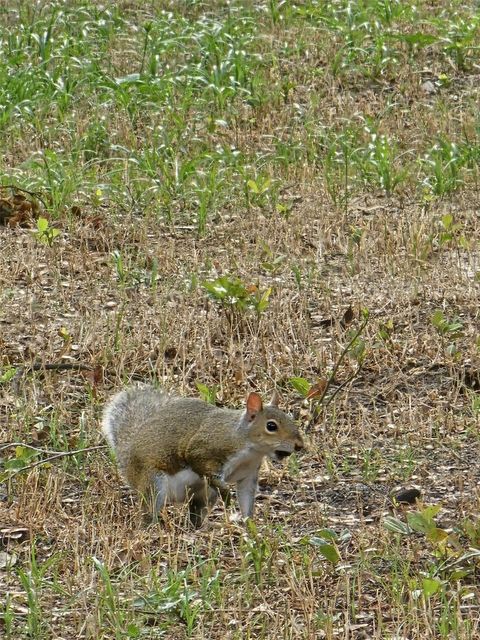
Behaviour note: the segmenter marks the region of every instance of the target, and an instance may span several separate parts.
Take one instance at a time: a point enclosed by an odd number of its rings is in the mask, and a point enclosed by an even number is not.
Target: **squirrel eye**
[[[266,424],[266,430],[269,432],[274,432],[278,430],[278,426],[276,422],[272,420],[268,420]]]

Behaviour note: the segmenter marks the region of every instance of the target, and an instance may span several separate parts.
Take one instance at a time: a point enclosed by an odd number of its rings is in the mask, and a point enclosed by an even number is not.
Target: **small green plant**
[[[379,474],[382,462],[381,454],[378,450],[371,448],[365,448],[360,452],[361,468],[362,476],[366,482],[374,482],[377,478]]]
[[[197,620],[206,605],[202,600],[198,591],[192,586],[193,568],[189,565],[185,570],[177,571],[169,570],[166,576],[166,583],[154,587],[148,595],[136,598],[134,602],[135,609],[141,613],[144,609],[150,615],[150,611],[156,611],[165,617],[172,616],[182,621],[185,625],[186,634],[189,638],[194,631]]]
[[[276,204],[276,193],[275,184],[270,177],[264,177],[260,176],[254,179],[247,179],[245,187],[247,206],[254,205],[264,209],[270,203]]]
[[[366,125],[365,130],[369,138],[366,149],[360,149],[357,158],[357,163],[363,175],[365,181],[369,184],[380,187],[384,191],[387,196],[391,195],[398,185],[402,183],[405,179],[407,174],[407,170],[398,166],[398,162],[399,154],[395,143],[384,134],[379,133],[370,125]]]
[[[4,605],[0,605],[0,621],[3,625],[6,640],[11,640],[14,638],[13,633],[13,625],[15,618],[15,613],[11,603],[11,595],[7,594],[3,604]]]
[[[441,231],[440,229],[439,242],[440,246],[451,244],[455,241],[461,246],[468,248],[468,243],[464,235],[460,235],[459,232],[462,228],[461,224],[455,222],[452,214],[447,214],[441,217],[440,223]]]
[[[92,558],[93,563],[98,572],[101,581],[101,585],[99,592],[100,610],[105,612],[109,623],[115,631],[116,637],[119,637],[127,623],[127,619],[120,602],[119,593],[115,585],[105,564],[96,558]]]
[[[212,281],[204,281],[202,285],[209,297],[223,308],[230,323],[230,324],[243,313],[249,310],[254,310],[259,317],[267,308],[272,290],[271,288],[261,290],[255,285],[246,286],[237,276],[226,275],[218,278]]]
[[[125,285],[128,279],[128,274],[126,270],[121,252],[115,249],[112,253],[112,257],[114,265],[118,280],[122,285]]]
[[[35,233],[35,237],[41,242],[51,247],[56,239],[61,233],[59,229],[52,227],[47,219],[42,217],[38,217],[36,225],[37,229]]]
[[[7,473],[14,473],[23,468],[27,466],[36,458],[41,454],[34,449],[28,447],[19,445],[15,447],[14,453],[14,457],[7,459],[4,463],[4,467]]]
[[[28,560],[28,569],[20,568],[18,572],[20,583],[25,592],[28,606],[27,621],[27,628],[29,636],[40,640],[47,637],[47,627],[43,610],[42,609],[42,594],[46,583],[45,579],[47,573],[58,560],[58,556],[54,555],[44,562],[40,564],[37,559],[36,550],[36,543],[34,539],[31,545],[30,550],[30,556]]]
[[[463,183],[464,179],[461,171],[466,163],[466,157],[464,147],[457,144],[445,138],[440,138],[436,144],[420,159],[420,163],[426,175],[423,180],[427,193],[435,196],[442,197],[447,195],[458,189]]]
[[[431,318],[431,322],[441,337],[443,346],[446,351],[449,355],[457,355],[456,340],[463,335],[463,324],[459,318],[457,317],[450,319],[445,315],[441,309],[436,309]]]
[[[336,207],[340,208],[347,213],[350,199],[357,185],[356,166],[360,143],[358,130],[354,127],[350,126],[343,131],[326,135],[319,153],[323,167],[327,191]]]
[[[333,565],[335,565],[341,560],[341,556],[337,544],[339,537],[332,529],[321,529],[316,535],[304,540],[309,544],[315,547],[324,558]]]
[[[10,366],[6,366],[6,367],[0,369],[0,385],[5,384],[11,381],[14,377],[17,371],[18,370],[14,367]]]
[[[244,539],[242,546],[242,550],[245,560],[253,567],[255,582],[258,585],[268,578],[272,560],[272,547],[268,537],[259,534],[257,527],[250,518],[247,522],[247,534]]]
[[[360,251],[362,238],[364,234],[364,230],[361,228],[351,226],[348,241],[347,256],[350,272],[352,275],[358,272],[359,268],[358,263],[358,255]]]
[[[210,404],[215,405],[217,400],[218,387],[216,386],[209,387],[203,383],[196,381],[196,387],[200,394],[200,397],[206,402]]]

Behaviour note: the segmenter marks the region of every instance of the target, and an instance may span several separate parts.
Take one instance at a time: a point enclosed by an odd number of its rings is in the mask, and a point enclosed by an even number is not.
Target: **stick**
[[[31,469],[46,463],[52,460],[63,457],[67,457],[82,453],[108,448],[108,445],[98,445],[91,447],[65,452],[56,452],[55,454],[31,464],[20,468],[15,471],[14,475],[21,472]],[[27,445],[21,445],[24,446],[29,446]]]

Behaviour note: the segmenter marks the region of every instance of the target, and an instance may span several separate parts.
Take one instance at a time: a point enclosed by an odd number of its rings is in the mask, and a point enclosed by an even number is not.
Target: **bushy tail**
[[[127,438],[129,432],[136,431],[142,424],[151,420],[152,416],[157,416],[161,414],[163,405],[168,396],[150,386],[140,386],[127,389],[115,395],[105,407],[102,419],[102,432],[112,448],[116,450],[120,434]]]
[[[112,448],[115,449],[117,444],[117,439],[118,433],[131,424],[129,391],[122,391],[113,397],[104,409],[102,419],[102,432]]]

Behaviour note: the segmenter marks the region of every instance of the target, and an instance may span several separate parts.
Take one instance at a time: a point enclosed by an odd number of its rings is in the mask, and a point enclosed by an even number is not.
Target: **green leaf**
[[[37,228],[40,233],[44,233],[48,228],[49,224],[47,219],[40,216],[37,220]]]
[[[141,633],[139,627],[133,623],[132,623],[127,626],[127,632],[128,638],[139,638]]]
[[[334,565],[338,563],[341,559],[341,557],[336,546],[331,544],[327,544],[323,543],[317,545],[320,552],[323,557]]]
[[[426,534],[435,526],[430,521],[425,518],[422,514],[417,512],[407,513],[407,518],[408,524],[414,531]]]
[[[422,47],[435,43],[437,41],[437,37],[433,35],[420,32],[417,32],[409,34],[400,34],[398,37],[399,40],[402,40],[409,44],[410,46],[415,45]]]
[[[443,329],[446,321],[445,317],[443,313],[440,309],[436,309],[431,317],[431,321],[434,326],[438,329]]]
[[[427,534],[427,538],[430,542],[435,543],[439,543],[445,540],[449,536],[449,532],[437,527],[432,528],[434,529],[429,530]]]
[[[271,184],[271,180],[272,179],[268,178],[264,180],[261,186],[260,192],[262,193],[266,192],[269,188]]]
[[[422,581],[422,588],[425,598],[429,598],[433,595],[437,593],[442,585],[442,583],[440,580],[431,578],[424,578]]]
[[[411,533],[410,527],[405,523],[398,519],[392,516],[385,516],[383,519],[383,525],[387,530],[403,535],[407,535]]]
[[[272,288],[267,288],[262,294],[256,306],[257,311],[260,313],[264,311],[268,306],[269,302],[269,298],[271,294],[272,290]]]
[[[200,382],[196,382],[196,387],[199,392],[202,399],[206,402],[210,404],[215,404],[216,400],[216,391],[215,387],[211,388],[204,384]]]
[[[301,377],[294,377],[289,379],[289,383],[295,390],[303,396],[306,397],[311,386],[311,384],[305,379]]]
[[[450,214],[445,214],[441,219],[442,224],[445,229],[448,230],[451,228],[453,221],[453,216]]]
[[[258,187],[257,183],[253,180],[248,180],[247,185],[251,192],[256,194],[260,193],[259,187]]]
[[[140,74],[138,73],[133,73],[123,77],[115,78],[114,82],[118,85],[127,84],[135,84],[139,82],[140,78]]]
[[[321,538],[327,540],[337,540],[338,538],[338,534],[337,536],[336,532],[331,529],[326,528],[320,530],[317,535]]]
[[[433,518],[439,513],[441,509],[441,505],[432,505],[425,507],[421,512],[425,519],[430,520],[433,524]]]
[[[9,382],[15,375],[17,371],[15,367],[8,367],[4,370],[0,370],[0,384],[4,384]]]

